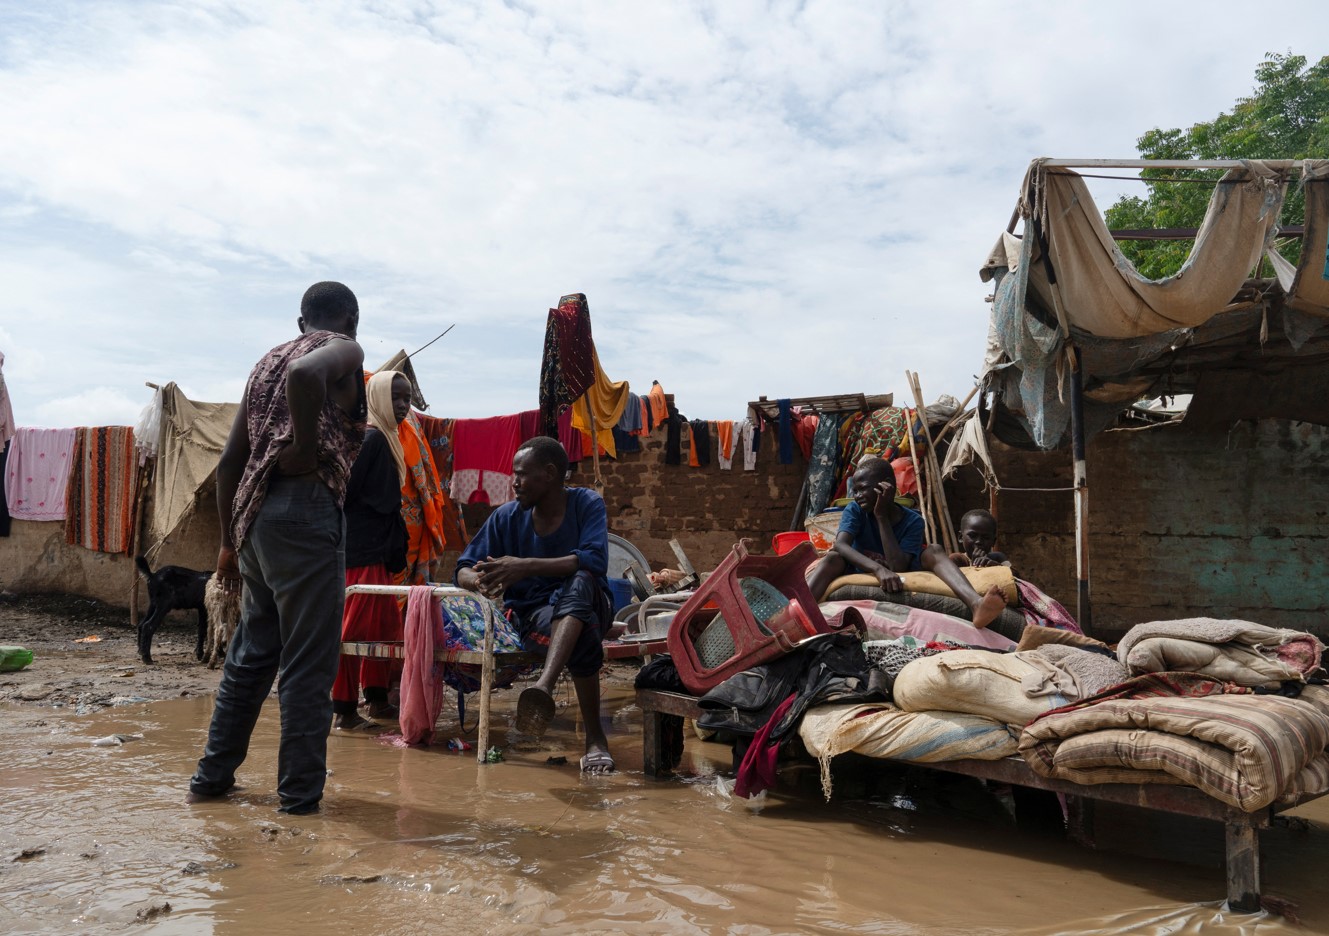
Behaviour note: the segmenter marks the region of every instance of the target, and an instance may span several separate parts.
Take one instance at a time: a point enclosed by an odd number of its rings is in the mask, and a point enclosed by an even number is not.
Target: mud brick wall
[[[1112,639],[1142,621],[1194,616],[1237,618],[1329,635],[1329,448],[1329,428],[1275,419],[1239,423],[1228,433],[1198,431],[1179,424],[1138,431],[1108,431],[1092,439],[1088,449],[1091,583],[1095,633]],[[1009,492],[1006,487],[1071,487],[1070,454],[1022,452],[993,442],[993,455],[1003,491],[997,496],[1000,547],[1011,555],[1018,571],[1075,612],[1074,533],[1071,492]],[[950,500],[957,518],[967,508],[989,505],[976,471],[962,468]]]
[[[744,471],[740,454],[730,470],[721,470],[714,456],[709,467],[688,467],[688,436],[683,433],[682,465],[672,466],[664,463],[665,431],[660,428],[642,440],[642,451],[622,454],[618,460],[600,459],[610,531],[629,540],[647,557],[653,569],[678,566],[668,542],[676,537],[698,570],[713,568],[742,536],[755,538],[754,551],[769,551],[772,536],[788,529],[808,464],[795,448],[793,464],[779,464],[774,432],[762,432],[755,471]],[[486,505],[467,505],[464,510],[469,530],[476,531],[490,511]],[[593,478],[592,460],[581,460],[570,481],[574,486],[591,486]],[[450,573],[455,555],[444,557]]]

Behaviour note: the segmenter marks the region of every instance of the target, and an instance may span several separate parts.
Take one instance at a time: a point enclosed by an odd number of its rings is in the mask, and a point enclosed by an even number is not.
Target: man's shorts
[[[574,677],[592,676],[599,672],[603,664],[603,639],[612,623],[612,608],[608,596],[591,573],[583,570],[566,579],[562,587],[552,595],[549,604],[520,617],[518,624],[525,647],[529,652],[547,654],[553,622],[568,615],[583,622],[583,627],[567,664],[567,671]]]

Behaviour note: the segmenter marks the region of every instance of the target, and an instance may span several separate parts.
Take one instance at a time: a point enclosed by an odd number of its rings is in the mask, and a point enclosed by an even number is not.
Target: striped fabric
[[[1037,774],[1083,783],[1158,783],[1194,786],[1228,804],[1250,813],[1276,802],[1292,802],[1300,795],[1324,793],[1329,787],[1329,708],[1319,687],[1308,687],[1300,700],[1273,695],[1224,694],[1198,698],[1157,698],[1108,700],[1046,716],[1025,727],[1020,740],[1020,753]]]
[[[66,493],[66,542],[96,551],[129,554],[132,548],[133,526],[139,471],[134,445],[133,431],[129,426],[77,428],[70,477]]]

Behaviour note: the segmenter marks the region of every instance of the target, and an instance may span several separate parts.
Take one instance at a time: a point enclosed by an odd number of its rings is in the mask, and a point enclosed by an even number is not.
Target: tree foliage
[[[1308,67],[1306,56],[1270,53],[1256,69],[1256,86],[1251,96],[1239,99],[1230,112],[1186,129],[1151,129],[1139,139],[1137,149],[1144,159],[1236,159],[1329,158],[1329,55]],[[1158,181],[1147,184],[1147,197],[1123,196],[1104,213],[1110,229],[1199,227],[1214,187],[1209,183]],[[1174,274],[1184,262],[1193,242],[1187,241],[1121,241],[1120,246],[1142,275],[1155,279]],[[1289,188],[1281,219],[1283,225],[1301,224],[1304,219],[1304,199],[1294,182]],[[1140,175],[1156,179],[1217,179],[1222,171],[1146,169]],[[1280,247],[1295,263],[1300,242],[1292,241]]]

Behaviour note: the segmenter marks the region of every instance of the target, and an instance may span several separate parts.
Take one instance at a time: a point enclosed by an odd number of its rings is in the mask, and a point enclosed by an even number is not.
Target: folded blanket
[[[1245,686],[1273,688],[1288,680],[1302,682],[1319,668],[1324,645],[1312,634],[1273,628],[1247,621],[1195,618],[1145,623],[1133,627],[1119,643],[1118,658],[1133,673],[1177,671],[1199,673]]]
[[[1025,676],[1022,688],[1031,696],[1055,694],[1068,699],[1077,700],[1098,694],[1125,681],[1128,676],[1126,669],[1111,656],[1085,649],[1066,645],[1048,644],[1033,650],[1019,651],[1015,655],[1033,665],[1036,673]]]
[[[1195,786],[1219,800],[1247,812],[1329,790],[1329,705],[1322,687],[1307,687],[1301,700],[1272,695],[1224,694],[1185,698],[1114,698],[1044,716],[1026,727],[1021,736],[1019,750],[1035,773],[1082,784],[1111,783],[1157,783]]]
[[[829,705],[811,709],[805,715],[798,731],[806,749],[820,760],[823,793],[828,800],[832,793],[830,762],[836,755],[852,751],[869,757],[925,763],[962,759],[996,760],[1014,754],[1017,749],[1016,734],[1003,723],[983,717],[947,711],[905,712],[885,702],[854,705]]]

